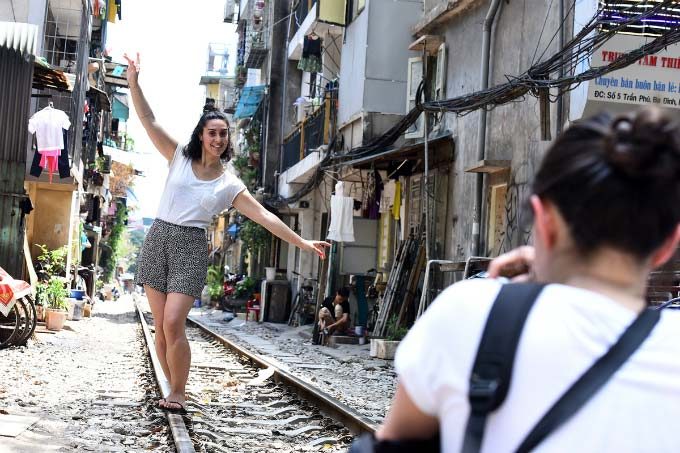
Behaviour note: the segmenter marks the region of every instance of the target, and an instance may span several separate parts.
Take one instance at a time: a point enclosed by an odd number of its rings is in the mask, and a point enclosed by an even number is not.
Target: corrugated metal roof
[[[37,50],[38,36],[38,26],[30,24],[13,22],[0,22],[0,46],[20,52],[22,56],[31,55],[35,55]]]

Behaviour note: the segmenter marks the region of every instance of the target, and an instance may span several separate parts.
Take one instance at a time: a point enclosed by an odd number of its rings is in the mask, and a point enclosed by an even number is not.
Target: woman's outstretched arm
[[[315,253],[321,257],[321,259],[325,259],[325,248],[330,246],[329,242],[305,240],[293,231],[275,215],[267,210],[245,189],[234,200],[233,205],[237,210],[250,219],[256,222],[284,241],[296,246],[305,251]]]
[[[140,120],[148,135],[154,145],[163,156],[170,162],[173,158],[178,142],[171,137],[156,121],[154,114],[144,96],[138,82],[138,76],[141,69],[139,53],[137,53],[136,60],[131,60],[126,53],[125,57],[128,63],[127,76],[128,82],[133,104]]]

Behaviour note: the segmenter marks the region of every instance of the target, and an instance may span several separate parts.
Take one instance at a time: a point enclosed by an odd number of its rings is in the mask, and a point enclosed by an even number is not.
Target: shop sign
[[[629,66],[589,81],[588,100],[639,105],[654,105],[665,107],[676,108],[680,107],[680,44],[674,44],[655,54],[645,56]],[[614,61],[621,55],[637,49],[654,38],[631,35],[617,34],[602,45],[592,56],[591,67],[597,67],[605,65]]]

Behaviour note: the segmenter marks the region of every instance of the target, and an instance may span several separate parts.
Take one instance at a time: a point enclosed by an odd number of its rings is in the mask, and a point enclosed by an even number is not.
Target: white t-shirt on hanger
[[[29,133],[36,133],[38,151],[60,151],[64,148],[63,131],[69,129],[71,124],[69,119],[66,113],[52,107],[47,107],[35,113],[30,119],[28,127]]]

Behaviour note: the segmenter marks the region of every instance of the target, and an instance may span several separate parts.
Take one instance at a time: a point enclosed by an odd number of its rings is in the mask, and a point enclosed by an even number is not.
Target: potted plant
[[[372,338],[370,341],[370,356],[393,361],[398,345],[409,330],[405,327],[397,325],[397,316],[393,315],[388,322],[386,338]]]
[[[68,295],[63,279],[53,275],[47,282],[45,290],[48,303],[46,311],[46,325],[48,330],[53,330],[58,331],[62,329],[68,314],[68,307],[66,299]]]
[[[36,285],[35,299],[35,303],[37,320],[43,322],[46,320],[46,315],[45,311],[48,305],[46,289],[47,285],[45,282],[38,282]]]

